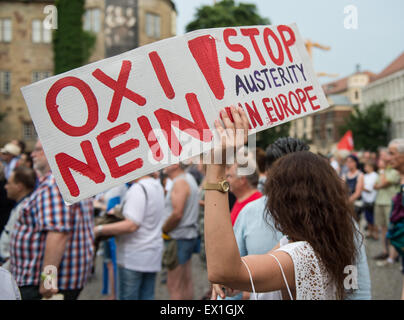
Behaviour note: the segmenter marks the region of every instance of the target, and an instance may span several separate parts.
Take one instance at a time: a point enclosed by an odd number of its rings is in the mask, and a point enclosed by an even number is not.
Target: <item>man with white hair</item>
[[[258,173],[256,169],[256,165],[255,161],[250,153],[246,156],[247,162],[247,166],[251,167],[250,174],[241,175],[240,172],[243,168],[237,163],[232,164],[227,166],[226,173],[226,180],[229,182],[230,190],[236,197],[236,201],[231,211],[231,218],[233,227],[239,214],[243,207],[249,203],[262,197],[261,191],[260,193],[257,188],[259,178]]]
[[[402,262],[402,272],[404,275],[404,236],[402,236],[404,228],[404,139],[395,139],[390,142],[389,147],[389,153],[391,157],[390,163],[393,168],[397,170],[400,174],[401,178],[400,182],[401,184],[400,191],[393,198],[393,206],[390,219],[390,223],[389,230],[387,236],[390,239],[391,243],[397,250],[400,254]],[[401,299],[404,300],[404,279]]]
[[[3,159],[4,165],[4,171],[6,180],[8,180],[18,161],[18,155],[19,157],[21,151],[20,147],[16,145],[13,143],[8,143],[0,150],[2,161]]]

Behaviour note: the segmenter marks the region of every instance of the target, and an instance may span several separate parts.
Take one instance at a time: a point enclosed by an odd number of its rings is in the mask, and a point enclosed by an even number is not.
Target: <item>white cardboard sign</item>
[[[234,27],[200,30],[147,45],[110,58],[105,59],[32,84],[21,89],[54,176],[64,199],[68,203],[73,203],[165,167],[176,162],[190,158],[210,149],[214,128],[214,120],[219,118],[219,110],[232,105],[240,105],[248,115],[252,134],[327,108],[328,104],[321,87],[317,80],[309,57],[296,24],[273,26]]]

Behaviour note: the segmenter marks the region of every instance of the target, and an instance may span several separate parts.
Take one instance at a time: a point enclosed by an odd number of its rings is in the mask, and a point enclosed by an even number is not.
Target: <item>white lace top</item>
[[[329,275],[323,264],[319,260],[310,244],[308,242],[304,241],[289,243],[286,237],[283,237],[280,242],[280,248],[275,251],[283,251],[289,254],[292,259],[294,266],[296,294],[296,300],[336,300],[336,288],[335,284],[331,282]],[[259,294],[260,297],[254,296],[258,299],[282,299],[281,291],[275,291],[275,292]],[[270,255],[275,258],[279,265],[291,299],[293,300],[282,266],[276,257],[271,254]]]

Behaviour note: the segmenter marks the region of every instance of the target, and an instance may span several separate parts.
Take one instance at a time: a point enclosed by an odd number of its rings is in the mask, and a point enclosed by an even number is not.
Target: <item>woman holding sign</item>
[[[249,255],[241,258],[237,246],[229,217],[227,195],[224,180],[225,164],[208,164],[206,178],[207,184],[205,203],[205,235],[208,277],[211,282],[221,284],[214,287],[213,297],[219,294],[224,297],[221,286],[244,291],[257,292],[280,291],[283,299],[344,299],[345,289],[355,288],[355,279],[347,280],[346,268],[355,264],[356,256],[354,233],[353,211],[346,196],[346,188],[333,169],[324,159],[309,152],[303,151],[290,154],[278,160],[269,174],[266,187],[267,202],[266,207],[271,214],[277,229],[286,235],[274,249],[263,255]],[[224,126],[217,120],[215,125],[224,142],[221,147],[215,149],[214,154],[243,146],[247,140],[248,120],[242,109],[232,107],[233,123],[225,112],[221,114]]]

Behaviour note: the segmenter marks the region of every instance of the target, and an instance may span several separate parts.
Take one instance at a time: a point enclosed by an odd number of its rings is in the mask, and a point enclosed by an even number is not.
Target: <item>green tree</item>
[[[257,133],[256,141],[257,147],[259,147],[265,150],[268,145],[273,143],[276,140],[281,137],[286,137],[290,136],[289,131],[290,130],[291,122],[287,122],[287,123],[282,124],[272,128]]]
[[[255,4],[240,3],[236,4],[234,0],[223,0],[211,6],[205,5],[198,8],[194,20],[189,23],[186,27],[186,31],[188,32],[199,29],[238,26],[265,25],[269,25],[270,21],[268,18],[260,16],[257,8]],[[286,123],[269,130],[260,131],[257,135],[257,146],[264,148],[278,138],[284,136],[288,136],[289,134],[290,123]]]
[[[378,104],[373,104],[367,108],[361,111],[358,106],[356,106],[344,125],[340,127],[340,133],[343,135],[346,131],[351,130],[353,135],[354,145],[356,150],[360,150],[377,151],[378,147],[387,145],[389,138],[389,128],[391,123],[391,119],[385,115],[385,103],[376,103]]]
[[[53,38],[54,62],[54,73],[57,74],[62,73],[81,66],[87,62],[90,56],[95,43],[96,37],[94,34],[83,30],[84,0],[56,0],[55,3],[58,11],[58,29],[54,31]]]
[[[205,5],[198,8],[195,18],[186,27],[186,31],[188,32],[199,29],[237,26],[260,25],[266,25],[270,24],[270,20],[259,15],[256,5],[243,3],[236,4],[234,0],[224,0],[216,3],[212,6]]]

